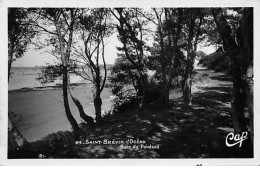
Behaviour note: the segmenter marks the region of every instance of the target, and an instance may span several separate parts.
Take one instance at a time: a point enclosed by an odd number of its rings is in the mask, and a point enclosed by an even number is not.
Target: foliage
[[[160,98],[161,86],[156,79],[157,78],[151,78],[147,84],[147,100],[145,100],[149,103],[151,103],[159,100]]]
[[[38,72],[38,77],[35,79],[41,82],[40,83],[44,84],[45,83],[50,83],[54,82],[57,78],[62,77],[62,74],[61,65],[48,65],[45,67],[41,68],[41,72],[39,74]]]
[[[109,77],[109,81],[111,84],[111,90],[112,94],[116,94],[121,90],[122,90],[125,85],[132,85],[138,94],[139,89],[140,91],[141,89],[141,88],[139,80],[139,76],[135,68],[129,61],[125,59],[125,55],[118,55],[120,56],[116,59],[115,64],[112,68],[111,71],[111,76]]]
[[[204,58],[208,55],[202,51],[197,51],[196,54],[197,57],[200,58]]]
[[[83,10],[83,15],[79,17],[79,27],[76,37],[76,39],[79,41],[74,44],[72,52],[74,57],[75,64],[82,64],[87,67],[88,70],[90,70],[90,73],[84,69],[80,69],[82,70],[76,73],[83,78],[92,82],[96,88],[102,92],[106,81],[107,72],[107,68],[105,58],[105,39],[112,35],[113,30],[109,10],[106,8],[95,8],[87,10]],[[104,71],[104,77],[102,77],[102,72],[101,74],[102,68]],[[97,90],[96,93],[100,93]]]
[[[39,153],[41,153],[45,155],[53,154],[54,152],[58,152],[67,147],[74,144],[75,143],[73,133],[72,133],[68,131],[58,131],[58,132],[50,134],[43,138],[42,139],[42,140],[38,142],[38,147],[34,147],[37,148],[38,148]],[[35,146],[37,146],[37,141],[34,146],[33,144],[32,147]]]
[[[28,18],[29,10],[25,8],[9,8],[8,11],[8,48],[12,48],[14,49],[10,49],[14,55],[18,58],[22,57],[28,48],[28,46],[31,42],[31,39],[35,36],[35,32],[30,24],[31,21]]]
[[[111,110],[112,114],[117,113],[123,113],[127,111],[132,110],[136,108],[136,106],[140,100],[140,97],[138,97],[134,89],[129,86],[130,87],[124,87],[123,89],[119,90],[115,96],[111,101],[112,101],[113,106]]]
[[[91,9],[89,15],[86,14],[81,17],[80,20],[81,31],[79,35],[81,36],[81,42],[83,42],[84,50],[82,46],[79,50],[74,48],[76,53],[78,53],[78,58],[83,64],[87,66],[91,73],[91,77],[86,71],[82,70],[84,73],[82,77],[87,80],[91,81],[94,87],[93,94],[94,106],[95,108],[96,122],[99,122],[101,118],[101,111],[102,101],[101,94],[105,86],[106,81],[107,77],[107,70],[105,56],[105,39],[110,36],[113,30],[110,18],[109,8],[95,8]],[[104,71],[104,75],[102,78],[102,68]]]
[[[180,50],[180,47],[177,47],[176,52],[175,50],[176,54],[174,61],[173,69],[173,77],[172,82],[170,86],[171,89],[180,88],[181,80],[181,76],[183,76],[184,71],[186,63],[187,62],[185,57],[183,51]],[[157,71],[154,77],[159,83],[159,85],[162,85],[162,70],[160,66],[160,58],[161,60],[159,53],[158,44],[155,40],[154,46],[151,49],[151,55],[148,59],[147,64],[149,69]],[[164,61],[168,64],[165,64],[165,69],[167,73],[169,73],[171,69],[171,65],[170,62],[171,62],[169,59]]]
[[[138,94],[142,95],[139,107],[144,107],[146,98],[146,90],[147,76],[146,74],[147,70],[146,61],[148,53],[149,46],[144,42],[149,39],[147,35],[147,30],[149,30],[148,24],[149,22],[142,14],[142,9],[136,8],[116,8],[115,10],[111,10],[112,13],[118,21],[120,23],[117,25],[118,37],[119,41],[124,45],[116,48],[121,52],[124,52],[127,60],[134,66],[138,73],[138,84],[139,82],[142,90],[138,90]],[[116,15],[115,11],[118,13]]]
[[[166,98],[160,97],[164,94],[169,96],[170,90],[175,90],[187,88],[191,93],[192,85],[196,84],[195,88],[200,90],[199,84],[208,82],[215,83],[220,81],[214,79],[230,79],[221,73],[213,76],[210,71],[206,70],[196,72],[193,67],[195,53],[200,59],[200,64],[214,70],[230,73],[230,67],[235,66],[240,69],[233,69],[233,75],[237,74],[237,77],[241,77],[240,68],[244,65],[243,61],[232,60],[232,65],[225,51],[219,50],[209,55],[197,50],[197,44],[202,43],[221,46],[226,37],[234,38],[236,49],[243,46],[242,36],[237,31],[241,17],[242,8],[236,9],[229,8],[222,10],[219,16],[223,17],[220,21],[226,20],[229,31],[224,30],[221,38],[213,17],[210,13],[211,9],[199,8],[161,8],[161,17],[157,16],[158,24],[154,22],[157,27],[153,47],[147,45],[149,28],[151,19],[141,9],[133,8],[126,8],[106,9],[102,8],[88,9],[65,8],[53,9],[40,9],[41,18],[36,21],[34,26],[38,27],[38,31],[46,31],[50,36],[43,36],[47,45],[53,45],[50,53],[56,56],[64,64],[49,65],[43,67],[37,79],[42,83],[54,82],[59,77],[67,78],[64,72],[77,70],[94,84],[96,91],[93,92],[94,105],[101,110],[102,101],[100,97],[106,80],[105,46],[104,38],[110,36],[113,30],[110,21],[110,11],[118,22],[117,29],[119,39],[123,46],[116,48],[121,52],[119,56],[111,70],[110,85],[113,96],[113,108],[105,117],[113,122],[103,128],[100,122],[93,128],[88,128],[85,122],[80,125],[84,137],[90,133],[89,137],[110,138],[126,136],[144,138],[162,145],[156,153],[161,157],[208,157],[226,154],[221,150],[226,149],[219,138],[224,138],[225,132],[213,133],[221,127],[230,128],[231,119],[228,106],[224,106],[227,114],[223,113],[223,107],[212,102],[216,100],[220,103],[230,103],[229,94],[231,90],[230,85],[222,86],[220,84],[203,88],[203,92],[197,92],[194,96],[193,100],[196,105],[203,108],[198,110],[196,106],[184,106],[176,100],[176,105],[165,111],[157,110],[156,106],[146,107],[145,111],[137,108],[138,103],[142,102],[142,97],[147,97],[144,102],[153,103]],[[71,157],[78,147],[79,153],[104,155],[104,150],[96,145],[90,145],[82,148],[75,146],[75,138],[73,132],[66,131],[54,133],[21,148],[19,156],[26,157],[30,154],[35,155],[42,154],[48,157]],[[24,36],[17,46],[16,52],[17,58],[22,56],[32,36],[28,35],[28,41],[26,41],[28,27],[23,28],[18,26],[17,30]],[[9,27],[17,28],[13,25],[24,25],[10,16]],[[92,72],[90,76],[78,65],[83,63]],[[200,134],[200,129],[206,126],[213,132]],[[116,148],[109,148],[105,152],[111,157]],[[20,8],[17,12],[18,18],[23,18],[22,11],[28,11]],[[215,142],[208,141],[209,135],[213,135]],[[156,74],[150,75],[149,70],[153,70]],[[67,92],[66,84],[64,79],[64,91]],[[15,156],[16,150],[12,150],[11,155]],[[188,53],[187,57],[183,56],[184,51]],[[105,72],[105,76],[102,77],[102,68]],[[48,23],[58,18],[57,22]],[[127,154],[135,154],[128,150]],[[230,54],[236,50],[232,48]],[[167,136],[173,135],[175,139]],[[9,29],[9,34],[14,33]],[[197,119],[202,120],[199,124]],[[237,90],[235,85],[233,91]],[[122,157],[127,157],[125,153]],[[94,150],[98,149],[97,154]],[[244,54],[249,52],[245,50]],[[244,116],[244,107],[242,112]],[[239,155],[244,153],[235,153]],[[226,24],[218,24],[222,26]],[[103,61],[103,65],[99,64]]]
[[[224,72],[230,74],[231,72],[231,63],[229,58],[225,52],[220,49],[217,50],[217,51],[213,53],[206,56],[199,61],[199,64],[201,64],[206,67],[213,70],[220,72]]]
[[[126,110],[134,108],[137,103],[138,105],[138,100],[140,100],[141,90],[140,79],[137,71],[135,67],[126,59],[124,54],[118,54],[119,57],[116,60],[114,65],[111,70],[111,75],[108,80],[109,80],[112,94],[116,97],[112,100],[113,107],[111,111],[113,112],[111,113],[117,113],[126,111]]]
[[[47,83],[51,83],[58,79],[62,77],[62,72],[63,66],[60,64],[53,65],[47,64],[47,66],[40,69],[41,71],[42,72],[38,73],[38,77],[36,77],[36,81],[37,79],[40,83],[44,84]],[[69,68],[67,68],[69,72],[75,72],[76,68],[77,70],[77,66],[78,65],[75,64],[67,66]]]
[[[8,154],[8,158],[58,158],[75,157],[76,152],[74,152],[73,147],[75,144],[75,138],[73,132],[65,131],[58,131],[58,132],[50,134],[46,136],[40,140],[33,142],[31,142],[25,145],[19,149],[13,150],[9,150]]]

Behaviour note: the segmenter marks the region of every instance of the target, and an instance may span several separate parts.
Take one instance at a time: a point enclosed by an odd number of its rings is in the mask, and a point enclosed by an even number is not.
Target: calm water
[[[51,133],[63,130],[70,130],[71,127],[65,113],[64,108],[62,101],[62,90],[54,90],[16,91],[11,91],[13,90],[20,89],[26,87],[38,87],[43,86],[42,84],[36,80],[37,75],[40,71],[36,69],[20,68],[16,68],[12,70],[13,74],[9,81],[8,108],[9,111],[22,116],[21,121],[17,121],[16,125],[21,133],[29,142],[37,140]],[[92,89],[91,85],[87,86],[80,86],[72,90],[83,105],[85,113],[95,118],[95,112],[93,103],[92,98]],[[110,110],[112,104],[110,100],[110,93],[109,89],[105,88],[101,96],[103,101],[102,108],[103,112]],[[79,124],[81,120],[77,108],[69,96],[70,109],[73,115]],[[75,83],[88,82],[84,81],[80,77],[70,74],[71,82]],[[61,83],[61,80],[57,80],[53,83],[45,84],[44,86],[55,85],[57,83]]]
[[[41,71],[39,69],[31,68],[14,68],[11,70],[12,74],[9,81],[8,89],[9,91],[12,90],[20,89],[26,87],[33,88],[31,87],[36,87],[51,86],[62,82],[61,79],[59,79],[52,83],[48,83],[43,85],[38,81],[37,82],[36,77],[38,77],[38,73]],[[70,75],[71,81],[72,83],[76,83],[85,82],[81,77],[74,75],[76,74],[72,74]]]

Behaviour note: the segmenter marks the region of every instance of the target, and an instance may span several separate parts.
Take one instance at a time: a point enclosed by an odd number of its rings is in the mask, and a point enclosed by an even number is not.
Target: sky
[[[50,54],[44,51],[47,49],[38,50],[34,49],[34,45],[30,45],[28,50],[27,50],[22,58],[20,58],[13,62],[12,66],[15,67],[27,67],[42,66],[46,66],[46,63],[50,64],[54,64],[56,60],[56,58]],[[105,49],[105,59],[107,64],[114,64],[115,60],[116,60],[118,51],[115,47],[121,47],[122,43],[118,40],[117,35],[117,33],[113,33],[107,40],[105,43],[107,42]],[[216,50],[214,46],[210,46],[206,47],[205,48],[203,44],[199,44],[197,49],[198,51],[200,50],[207,54],[213,53]],[[152,42],[151,35],[148,41],[145,42],[149,45],[152,45]],[[154,27],[155,30],[155,25],[151,25],[148,27]]]
[[[15,67],[29,67],[40,66],[44,66],[47,64],[45,63],[53,64],[55,64],[54,63],[56,59],[55,57],[45,52],[44,51],[44,50],[39,51],[35,50],[33,46],[31,45],[23,57],[18,59],[15,61],[14,61],[12,66]],[[111,64],[115,63],[114,62],[117,57],[118,50],[117,52],[116,46],[122,46],[122,45],[117,38],[116,34],[114,34],[108,39],[108,43],[105,49],[105,57],[106,63]],[[197,50],[199,51],[200,50],[207,54],[213,53],[216,50],[214,46],[211,46],[205,47],[201,45],[199,45]]]
[[[35,50],[33,45],[30,45],[28,50],[27,50],[22,58],[18,58],[17,60],[13,62],[12,66],[15,67],[29,67],[40,66],[44,66],[47,64],[45,63],[53,64],[56,60],[56,58],[50,54],[45,52],[44,49],[39,51],[40,50]],[[117,52],[116,46],[122,46],[122,45],[119,41],[116,34],[113,34],[108,40],[107,46],[105,48],[105,57],[106,63],[111,64],[115,63],[114,62],[117,57],[118,50]]]
[[[54,64],[56,60],[56,58],[50,54],[44,51],[47,49],[43,49],[39,51],[35,50],[33,45],[29,45],[31,46],[29,48],[22,58],[20,58],[13,62],[12,66],[15,67],[27,67],[42,66],[46,66],[46,63],[50,64]],[[117,37],[117,33],[113,33],[107,40],[108,43],[106,44],[105,51],[105,57],[106,63],[110,64],[114,64],[115,60],[116,60],[118,51],[115,47],[120,47],[123,45],[119,41]],[[216,49],[212,46],[205,47],[202,45],[198,45],[197,51],[198,50],[199,51],[200,50],[207,54],[213,53]],[[153,40],[152,36],[149,36],[149,40],[145,41],[148,45],[152,45]],[[156,25],[152,23],[148,24],[150,25],[147,25],[149,28],[155,31],[156,27]],[[151,9],[146,9],[149,10]]]

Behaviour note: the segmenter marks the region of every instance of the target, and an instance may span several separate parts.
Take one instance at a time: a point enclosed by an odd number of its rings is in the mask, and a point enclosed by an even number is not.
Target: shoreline
[[[43,86],[29,87],[24,87],[17,89],[11,89],[7,91],[10,92],[16,92],[25,91],[23,92],[28,91],[38,91],[49,90],[53,90],[62,89],[62,84],[56,84],[54,85]],[[91,87],[91,84],[86,83],[82,83],[83,82],[79,83],[71,83],[70,86],[73,87]]]
[[[63,104],[62,95],[62,85],[51,86],[26,88],[11,90],[8,91],[8,111],[12,112],[17,115],[21,115],[22,119],[16,123],[18,128],[24,137],[30,142],[38,140],[47,135],[55,132],[60,131],[70,130],[71,126],[66,116]],[[95,111],[93,103],[92,94],[92,85],[84,83],[72,83],[73,92],[81,103],[83,107],[86,114],[94,118],[95,118]],[[110,98],[111,93],[108,88],[104,88],[104,90],[101,95],[103,101],[102,108],[103,111],[110,111],[112,104]],[[82,122],[77,108],[69,95],[69,103],[71,112],[78,124]]]

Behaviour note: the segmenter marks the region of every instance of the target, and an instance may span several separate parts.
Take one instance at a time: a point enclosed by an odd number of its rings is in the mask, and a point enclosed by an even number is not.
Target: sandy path
[[[16,115],[22,115],[22,121],[17,122],[17,126],[21,132],[28,141],[34,141],[40,139],[48,134],[62,130],[70,130],[71,127],[66,117],[62,101],[62,92],[59,88],[58,90],[32,91],[13,91],[9,92],[9,104],[8,102],[9,111],[13,111]],[[75,94],[82,103],[86,113],[94,118],[94,107],[92,101],[88,98],[92,98],[91,87],[81,87],[73,90]],[[110,110],[111,103],[109,99],[110,93],[108,89],[104,89],[102,94],[103,102],[102,110]],[[81,122],[78,111],[71,99],[69,99],[70,103],[71,110],[78,123]]]

